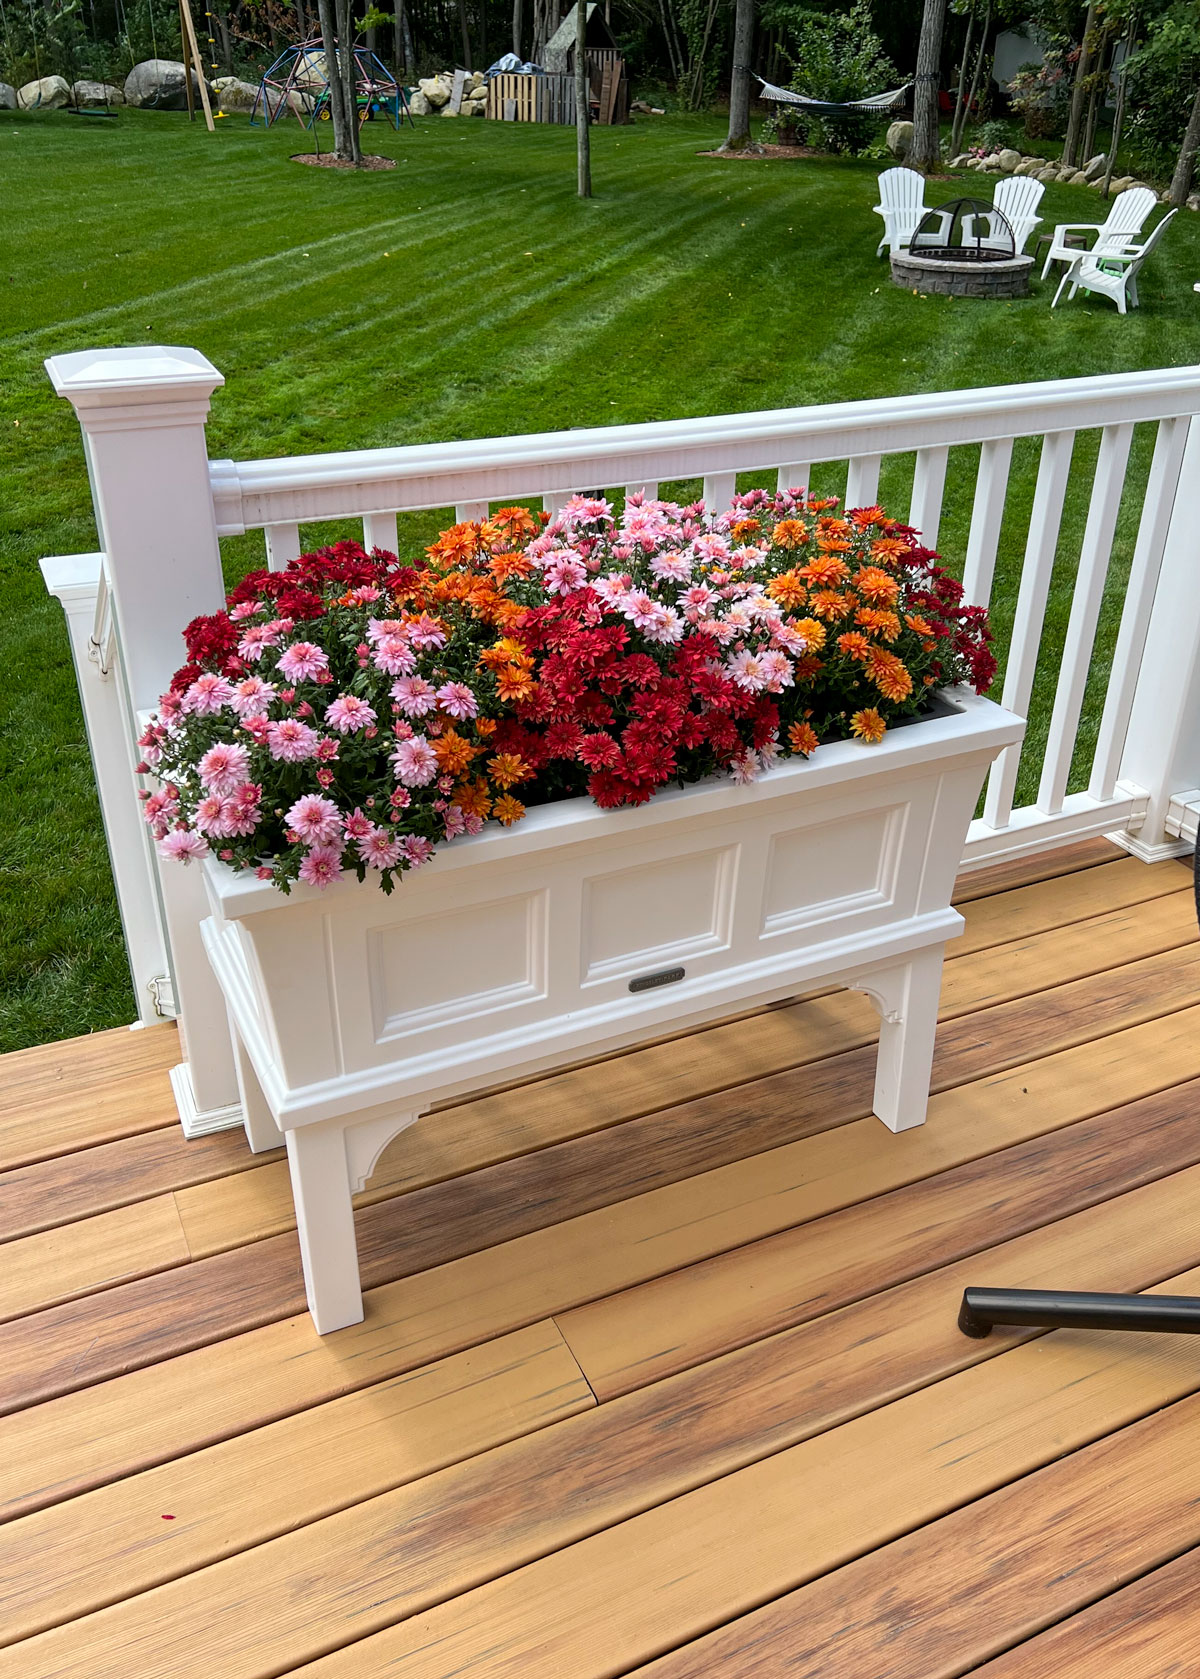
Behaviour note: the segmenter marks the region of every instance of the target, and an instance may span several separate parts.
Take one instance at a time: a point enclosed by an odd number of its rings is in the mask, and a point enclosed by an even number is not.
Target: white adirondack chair
[[[1042,222],[1036,211],[1045,189],[1043,183],[1030,177],[1008,176],[997,181],[993,198],[993,209],[1004,217],[1011,229],[1016,253],[1020,254],[1033,231]],[[972,226],[963,230],[970,238],[978,237],[984,248],[1005,249],[1008,241],[996,215],[968,217]],[[981,231],[976,224],[986,221],[986,229]]]
[[[1087,251],[1079,254],[1062,278],[1051,307],[1055,307],[1064,288],[1069,285],[1068,299],[1073,298],[1079,289],[1107,296],[1116,302],[1119,311],[1123,316],[1127,311],[1127,301],[1134,308],[1138,307],[1137,274],[1178,210],[1172,209],[1155,227],[1142,246],[1130,244],[1122,250]]]
[[[1041,278],[1045,278],[1053,261],[1062,261],[1073,265],[1080,256],[1080,246],[1066,244],[1066,236],[1071,233],[1081,234],[1094,233],[1096,237],[1090,248],[1091,255],[1120,250],[1132,245],[1156,202],[1156,196],[1150,188],[1133,186],[1120,193],[1113,202],[1104,224],[1061,224],[1056,226]]]
[[[878,177],[880,201],[873,210],[884,219],[884,232],[875,253],[881,256],[886,248],[890,254],[909,245],[916,228],[926,213],[924,198],[925,179],[921,174],[905,167],[895,167],[885,171]]]

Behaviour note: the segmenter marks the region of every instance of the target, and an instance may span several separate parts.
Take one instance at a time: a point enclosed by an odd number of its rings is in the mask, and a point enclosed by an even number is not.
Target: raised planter
[[[1024,732],[1021,720],[964,690],[953,690],[942,714],[893,731],[876,747],[847,741],[821,748],[812,761],[788,760],[745,787],[723,779],[662,793],[644,808],[604,812],[584,798],[541,807],[510,831],[493,828],[453,843],[388,897],[348,875],[324,893],[302,886],[289,896],[208,859],[203,866],[212,911],[203,935],[230,1011],[248,1130],[256,1150],[287,1144],[310,1309],[322,1334],[363,1318],[351,1202],[389,1141],[436,1103],[715,1019],[834,980],[871,994],[882,1017],[874,1111],[892,1131],[919,1125],[925,1116],[944,942],[963,927],[949,897],[987,764]]]

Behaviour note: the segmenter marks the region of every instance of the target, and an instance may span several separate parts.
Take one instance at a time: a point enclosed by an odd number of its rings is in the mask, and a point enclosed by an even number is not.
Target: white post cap
[[[225,383],[222,375],[201,352],[187,347],[148,346],[89,350],[51,357],[44,363],[56,393],[71,402],[82,420],[86,414],[99,420],[102,410],[114,415],[120,410],[128,425],[136,408],[180,403],[206,416],[210,394]]]

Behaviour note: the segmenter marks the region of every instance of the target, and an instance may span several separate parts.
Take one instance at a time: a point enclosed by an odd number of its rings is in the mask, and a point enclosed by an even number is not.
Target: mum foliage
[[[619,521],[603,498],[574,497],[548,525],[519,506],[442,533],[419,566],[348,542],[304,556],[280,573],[252,572],[230,594],[225,612],[193,621],[184,632],[188,655],[139,745],[158,788],[141,796],[161,853],[186,861],[210,852],[287,890],[294,879],[323,887],[348,868],[391,891],[396,875],[427,861],[438,843],[522,818],[529,804],[588,794],[603,808],[642,804],[660,787],[726,773],[747,782],[789,754],[811,755],[825,739],[880,740],[890,723],[918,712],[931,689],[967,681],[982,693],[995,674],[985,613],[962,605],[960,588],[909,530],[873,506],[838,517],[835,502],[753,491],[722,515],[631,496]]]

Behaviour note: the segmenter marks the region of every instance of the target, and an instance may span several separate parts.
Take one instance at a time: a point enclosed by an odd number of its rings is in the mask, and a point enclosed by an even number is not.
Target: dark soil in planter
[[[317,155],[313,153],[292,154],[290,160],[305,165],[346,170],[353,170],[359,167],[367,171],[391,170],[396,167],[395,160],[379,156],[365,156],[360,166],[337,158],[331,153]]]

